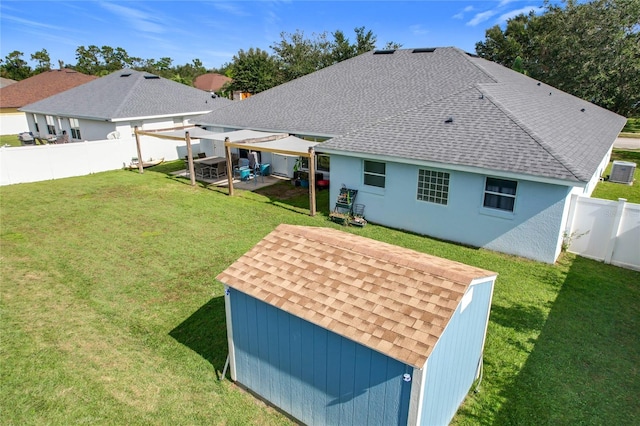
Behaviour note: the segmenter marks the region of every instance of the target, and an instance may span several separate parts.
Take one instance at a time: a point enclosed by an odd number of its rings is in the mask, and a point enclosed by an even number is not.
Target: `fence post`
[[[564,232],[566,236],[570,235],[573,229],[573,226],[577,209],[578,200],[579,196],[578,194],[572,194],[570,200],[569,210],[567,216]]]
[[[627,199],[619,198],[615,215],[612,225],[611,229],[610,236],[605,253],[604,262],[610,264],[612,259],[620,226],[623,212],[624,212]]]

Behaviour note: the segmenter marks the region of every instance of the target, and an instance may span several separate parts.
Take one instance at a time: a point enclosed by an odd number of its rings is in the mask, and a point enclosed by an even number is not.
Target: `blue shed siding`
[[[524,180],[518,180],[515,211],[511,213],[483,207],[483,198],[486,175],[459,171],[390,162],[386,163],[385,189],[363,185],[363,159],[331,154],[331,180],[340,184],[330,186],[330,200],[336,201],[341,184],[359,190],[356,202],[365,205],[365,217],[372,222],[439,238],[517,255],[553,264],[560,251],[564,215],[572,187]],[[448,204],[444,205],[417,200],[418,169],[438,170],[450,173]]]
[[[448,424],[454,415],[470,389],[475,378],[480,357],[482,353],[485,333],[493,289],[493,280],[471,286],[466,292],[473,290],[473,296],[471,302],[462,313],[461,306],[457,307],[456,311],[427,361],[426,367],[421,420],[422,426],[444,425]]]
[[[230,289],[229,297],[235,359],[236,380],[271,403],[304,423],[311,425],[380,425],[407,424],[411,382],[403,382],[403,374],[412,371],[411,367],[274,307],[236,290]]]

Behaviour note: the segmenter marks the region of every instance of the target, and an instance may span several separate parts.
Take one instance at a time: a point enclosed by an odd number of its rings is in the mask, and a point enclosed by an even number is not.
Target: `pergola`
[[[137,147],[138,158],[142,158],[139,135],[143,135],[174,140],[182,140],[186,141],[189,173],[192,187],[196,185],[191,144],[191,139],[204,139],[224,141],[229,193],[230,197],[234,195],[231,148],[237,148],[241,149],[304,157],[309,159],[309,190],[310,216],[316,215],[315,177],[315,152],[314,147],[318,143],[291,136],[286,133],[272,133],[249,130],[239,130],[228,132],[213,132],[197,127],[186,127],[166,129],[161,129],[150,131],[140,131],[136,126],[134,130]],[[140,160],[139,165],[139,172],[143,174],[143,166]]]

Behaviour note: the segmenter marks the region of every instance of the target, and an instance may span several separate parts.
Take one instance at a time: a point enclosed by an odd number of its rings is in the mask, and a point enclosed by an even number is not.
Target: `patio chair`
[[[194,171],[197,179],[198,177],[203,179],[207,178],[211,178],[211,168],[210,166],[199,163],[194,163]]]
[[[226,162],[220,162],[215,165],[215,166],[211,167],[210,171],[211,177],[219,178],[227,175],[226,164]]]

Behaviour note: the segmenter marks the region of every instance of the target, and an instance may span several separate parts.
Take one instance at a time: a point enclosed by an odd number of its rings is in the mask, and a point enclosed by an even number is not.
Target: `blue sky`
[[[76,47],[94,45],[124,48],[129,55],[146,59],[173,58],[173,65],[181,65],[199,58],[207,68],[218,67],[230,61],[240,49],[259,48],[272,52],[269,46],[279,41],[281,32],[293,33],[299,28],[309,39],[320,33],[342,30],[351,41],[355,39],[353,28],[363,26],[377,35],[377,47],[381,48],[390,41],[402,44],[403,48],[453,46],[474,53],[476,42],[484,40],[485,29],[497,24],[504,24],[509,17],[539,9],[543,0],[447,1],[310,1],[298,0],[228,1],[176,1],[158,0],[136,1],[102,1],[84,0],[56,1],[2,0],[0,4],[0,58],[15,50],[24,52],[23,58],[31,64],[30,55],[44,48],[49,52],[53,66],[57,66],[59,60],[74,65]]]

